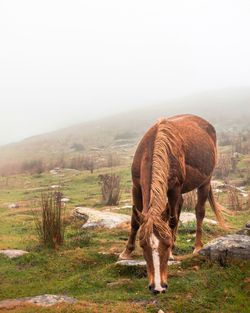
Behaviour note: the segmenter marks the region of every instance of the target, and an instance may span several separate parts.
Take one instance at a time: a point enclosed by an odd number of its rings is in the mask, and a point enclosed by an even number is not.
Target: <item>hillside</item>
[[[85,151],[92,151],[100,149],[107,149],[131,146],[135,145],[146,129],[156,121],[159,117],[177,114],[186,113],[198,114],[210,120],[216,127],[219,132],[223,130],[230,130],[237,131],[244,127],[248,127],[250,120],[250,88],[241,88],[237,89],[229,89],[217,91],[201,93],[193,96],[177,99],[173,99],[161,104],[147,107],[143,109],[131,111],[109,117],[99,120],[87,122],[53,132],[28,138],[20,142],[0,147],[0,164],[2,165],[6,162],[28,159],[49,159],[66,154],[70,154],[75,152],[75,146],[83,146]]]

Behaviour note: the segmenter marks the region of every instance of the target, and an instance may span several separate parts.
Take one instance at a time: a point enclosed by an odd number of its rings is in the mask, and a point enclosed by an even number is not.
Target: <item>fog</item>
[[[183,96],[209,90],[242,86],[250,86],[250,39],[249,35],[250,25],[250,2],[241,0],[233,1],[228,0],[136,1],[111,1],[107,0],[77,1],[6,1],[0,1],[0,144],[4,144],[73,124],[132,109],[165,101],[169,98]]]

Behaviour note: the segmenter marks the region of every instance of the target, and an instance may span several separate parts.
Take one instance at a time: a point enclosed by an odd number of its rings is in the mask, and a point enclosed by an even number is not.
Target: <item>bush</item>
[[[120,176],[114,174],[110,175],[106,174],[104,175],[99,175],[99,183],[101,186],[102,199],[105,205],[118,205],[120,198]]]
[[[40,174],[46,170],[45,166],[42,160],[37,160],[33,159],[35,160],[24,161],[21,166],[21,172],[27,172],[31,174]]]
[[[183,203],[183,209],[185,209],[187,211],[194,211],[197,201],[197,194],[196,190],[194,190],[192,191],[187,193],[183,195],[184,202]]]
[[[62,209],[62,205],[61,201],[62,195],[60,192],[51,192],[45,193],[45,192],[41,194],[41,216],[34,215],[34,219],[36,227],[37,235],[42,244],[47,247],[54,249],[63,244],[64,240],[64,219]]]

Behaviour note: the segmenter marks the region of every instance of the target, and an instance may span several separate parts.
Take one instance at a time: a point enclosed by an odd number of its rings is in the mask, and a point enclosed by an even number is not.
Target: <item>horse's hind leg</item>
[[[197,225],[196,226],[196,231],[195,248],[193,252],[194,254],[198,252],[202,247],[203,246],[202,243],[201,239],[202,237],[202,225],[205,214],[205,205],[206,201],[208,198],[208,196],[210,188],[210,182],[200,187],[199,187],[197,192],[198,196],[198,201],[195,208],[196,217],[196,221]]]
[[[133,205],[131,221],[131,229],[128,241],[124,250],[119,256],[119,259],[131,259],[131,253],[134,251],[135,247],[135,242],[137,233],[140,226],[139,218],[137,210],[141,212],[143,207],[142,204],[142,196],[141,189],[138,190],[136,187],[133,187],[132,193],[133,197]]]

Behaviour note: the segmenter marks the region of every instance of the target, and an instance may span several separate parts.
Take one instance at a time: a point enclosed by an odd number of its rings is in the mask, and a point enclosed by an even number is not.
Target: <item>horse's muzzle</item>
[[[153,285],[149,285],[149,290],[155,295],[162,293],[165,293],[167,291],[168,287],[168,285],[166,284],[162,284],[161,288],[162,287],[160,290],[156,289]]]

